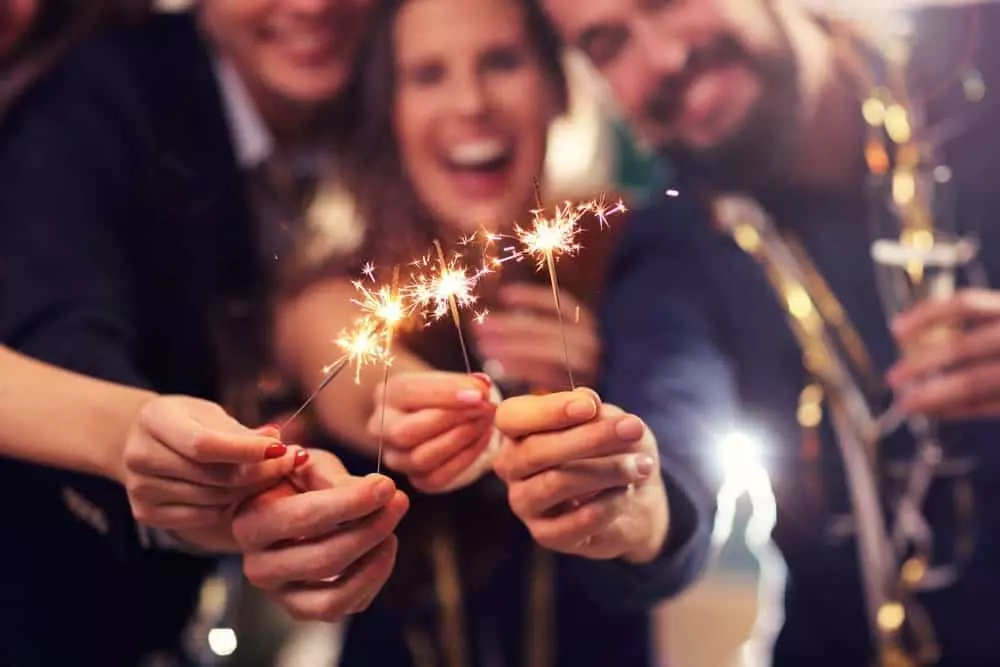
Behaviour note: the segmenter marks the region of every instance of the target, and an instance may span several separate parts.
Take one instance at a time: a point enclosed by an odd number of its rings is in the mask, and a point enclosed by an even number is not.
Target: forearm
[[[30,359],[0,346],[0,455],[78,472],[102,476],[116,481],[120,481],[122,461],[121,454],[129,427],[143,404],[156,395],[150,392],[90,378]]]
[[[348,280],[336,279],[315,285],[279,308],[276,326],[279,363],[285,371],[296,379],[307,393],[322,380],[322,368],[339,355],[339,351],[330,341],[337,333],[351,326],[362,313],[351,301],[358,293]],[[375,390],[384,379],[383,366],[363,368],[355,383],[354,373],[346,369],[314,402],[315,413],[325,431],[347,445],[362,453],[374,456],[377,451],[377,439],[368,434],[368,421],[374,409]],[[392,350],[393,361],[391,371],[395,373],[431,370],[427,364],[397,344]]]

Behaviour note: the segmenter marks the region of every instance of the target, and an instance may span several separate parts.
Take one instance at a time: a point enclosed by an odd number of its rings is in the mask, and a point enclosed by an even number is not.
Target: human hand
[[[944,300],[926,300],[896,318],[892,324],[892,331],[903,352],[902,358],[888,373],[887,379],[891,387],[898,392],[897,406],[906,414],[920,413],[943,419],[967,419],[994,418],[1000,416],[1000,291],[981,289],[965,289]]]
[[[552,293],[549,288],[528,284],[512,284],[501,289],[499,297],[505,311],[492,314],[473,330],[479,353],[502,368],[502,375],[497,380],[525,383],[536,388],[567,388],[566,351],[576,383],[583,385],[592,384],[597,374],[601,347],[595,321],[590,311],[571,294],[563,290],[560,295],[561,311],[565,328],[566,352],[563,346],[563,335],[554,306]]]
[[[337,458],[328,452],[312,450],[309,461],[291,476],[294,483],[285,483],[255,497],[239,510],[233,524],[233,533],[243,553],[244,574],[251,583],[265,591],[297,620],[319,620],[335,622],[368,608],[391,574],[397,551],[397,539],[393,532],[410,505],[408,499],[387,477],[376,475],[360,478],[349,475]]]
[[[598,559],[622,558],[633,563],[651,562],[661,551],[667,535],[669,513],[655,439],[642,421],[610,404],[603,404],[595,392],[585,389],[542,396],[525,396],[508,399],[497,410],[496,424],[505,437],[493,469],[507,485],[511,509],[524,522],[538,543],[551,550]]]
[[[307,451],[281,444],[276,429],[250,430],[232,418],[216,403],[184,396],[162,396],[150,400],[143,407],[127,435],[121,458],[122,466],[119,477],[127,491],[133,515],[141,524],[171,530],[198,528],[201,535],[211,533],[206,528],[215,527],[228,534],[231,510],[247,497],[273,485],[308,459]]]
[[[487,376],[440,372],[417,372],[392,375],[386,387],[380,385],[376,390],[375,407],[368,424],[369,433],[376,437],[383,431],[382,408],[385,404],[383,460],[387,468],[407,476],[414,488],[425,493],[441,493],[472,483],[490,469],[495,447],[493,420],[495,407],[490,397],[491,384]]]

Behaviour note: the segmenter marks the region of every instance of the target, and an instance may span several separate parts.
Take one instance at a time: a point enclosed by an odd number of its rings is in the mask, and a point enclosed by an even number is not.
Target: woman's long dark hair
[[[438,223],[422,203],[405,173],[395,132],[394,115],[396,76],[393,30],[398,11],[407,0],[386,0],[379,6],[370,39],[362,55],[352,97],[355,105],[353,135],[348,144],[343,176],[345,184],[354,197],[358,213],[368,228],[358,257],[372,258],[382,265],[401,263],[424,251],[438,232]],[[559,104],[564,107],[568,96],[566,78],[562,62],[562,50],[556,35],[534,0],[510,0],[521,5],[530,46],[534,48],[545,73],[556,91]]]
[[[439,224],[421,202],[405,172],[395,134],[394,113],[396,79],[393,28],[398,13],[404,2],[417,0],[389,0],[380,4],[368,44],[360,59],[359,73],[351,92],[353,136],[348,139],[341,174],[359,215],[366,225],[365,238],[356,256],[357,260],[374,260],[378,266],[404,265],[415,256],[426,251],[439,231]],[[485,581],[509,546],[508,540],[518,525],[505,504],[502,491],[498,492],[487,478],[470,487],[444,496],[414,494],[408,521],[401,525],[400,543],[405,551],[382,597],[385,603],[409,617],[420,610],[434,609],[435,594],[433,568],[425,548],[447,524],[455,540],[465,586],[473,589]],[[563,103],[568,96],[559,43],[534,0],[509,0],[521,4],[530,44]],[[452,326],[426,328],[405,339],[408,347],[438,369],[460,369],[462,360],[446,358],[447,352],[459,349]]]
[[[151,0],[41,0],[36,19],[20,44],[7,56],[0,60],[0,120],[16,101],[75,45],[96,30],[120,25],[142,18],[150,12]]]

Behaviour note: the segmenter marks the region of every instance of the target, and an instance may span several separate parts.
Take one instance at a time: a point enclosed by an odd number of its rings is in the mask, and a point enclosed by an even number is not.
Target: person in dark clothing
[[[198,14],[165,15],[73,50],[64,65],[13,103],[0,129],[0,342],[23,354],[83,374],[161,393],[183,394],[219,402],[245,423],[259,423],[245,397],[254,393],[264,319],[256,306],[265,303],[270,282],[261,257],[271,257],[282,238],[253,204],[250,171],[276,151],[293,153],[304,145],[327,146],[325,128],[338,125],[333,105],[347,81],[369,8],[366,2],[286,3],[214,0],[199,4]],[[0,582],[0,663],[18,665],[90,664],[131,665],[183,659],[183,630],[197,603],[200,584],[214,560],[183,552],[201,545],[242,551],[246,572],[298,617],[336,619],[371,599],[390,572],[396,551],[393,530],[407,502],[384,477],[351,481],[333,455],[313,451],[298,489],[280,489],[256,499],[234,522],[228,517],[191,544],[162,540],[134,521],[125,489],[111,480],[9,460],[0,461],[1,522],[5,535]],[[304,558],[290,537],[314,538],[308,545],[325,553]],[[289,515],[314,517],[308,526],[290,522]],[[359,521],[330,532],[348,516]],[[351,574],[331,582],[352,562]]]
[[[602,318],[606,355],[602,395],[645,418],[661,444],[710,478],[710,461],[731,428],[752,429],[761,434],[778,501],[776,540],[789,567],[784,624],[773,655],[776,666],[912,665],[968,666],[990,664],[999,650],[992,611],[1000,583],[997,501],[993,498],[1000,474],[997,416],[1000,292],[970,287],[923,302],[894,319],[880,298],[869,221],[889,214],[888,200],[874,187],[912,155],[887,156],[878,129],[905,148],[910,134],[861,106],[889,88],[892,65],[875,42],[835,17],[814,15],[795,2],[742,1],[543,0],[543,5],[567,44],[582,49],[606,78],[638,136],[674,161],[676,193],[639,214],[623,239]],[[906,9],[915,28],[909,65],[910,119],[923,118],[914,135],[927,168],[954,193],[950,210],[936,209],[943,234],[954,215],[964,227],[978,223],[982,263],[993,276],[1000,267],[1000,236],[990,217],[1000,204],[993,180],[1000,161],[999,109],[991,92],[1000,82],[1000,56],[992,30],[1000,26],[1000,6],[973,2],[954,7]],[[880,492],[863,513],[855,486],[858,468],[839,453],[863,420],[839,419],[844,415],[878,414],[888,407],[891,387],[899,415],[945,418],[926,496],[904,525],[897,522],[917,451],[920,426],[886,429],[873,464]],[[875,559],[857,557],[871,523],[929,528],[934,540],[925,554],[894,550],[885,571]],[[887,571],[898,579],[868,587],[866,573]],[[865,27],[883,31],[899,17],[887,15]],[[845,413],[847,386],[858,398]],[[712,405],[713,421],[704,422],[703,405]],[[871,592],[888,597],[873,609]],[[946,324],[949,335],[926,336]],[[896,192],[896,204],[912,200]],[[710,505],[699,516],[710,522]]]
[[[482,373],[467,374],[454,324],[449,319],[401,330],[394,338],[392,367],[384,393],[381,369],[365,369],[355,383],[348,381],[316,400],[321,425],[357,456],[357,471],[374,470],[379,453],[382,404],[386,407],[381,464],[410,489],[412,508],[400,531],[400,563],[372,609],[351,619],[346,633],[341,665],[565,666],[585,664],[642,667],[651,664],[649,608],[689,583],[707,549],[693,549],[695,522],[683,475],[661,474],[655,443],[637,420],[598,402],[590,391],[560,394],[542,410],[555,411],[576,398],[588,427],[544,443],[528,437],[515,449],[538,458],[556,455],[570,472],[550,490],[537,485],[550,477],[510,454],[498,460],[499,477],[491,469],[495,454],[504,450],[494,426],[495,382]],[[399,285],[406,285],[409,262],[431,250],[433,240],[462,253],[470,266],[480,266],[478,247],[461,246],[459,238],[478,232],[510,234],[513,223],[528,224],[545,187],[535,188],[545,158],[547,129],[566,103],[561,51],[537,8],[522,0],[402,0],[384,3],[374,29],[373,48],[362,61],[362,115],[345,176],[366,231],[353,272],[325,278],[294,296],[279,318],[292,328],[282,347],[300,377],[310,377],[329,354],[328,333],[350,325],[363,298],[351,281],[370,260],[376,268],[373,282],[361,276],[362,286],[377,291],[400,265]],[[531,267],[508,264],[483,281],[498,278],[507,301],[477,325],[469,312],[461,316],[474,370],[487,358],[502,360],[506,377],[543,391],[566,384],[566,368],[549,286],[528,283]],[[571,364],[580,382],[589,382],[600,372],[588,308],[594,296],[576,280],[563,282]],[[496,422],[511,433],[545,416],[533,402],[506,404]],[[592,292],[601,291],[602,275],[587,275]],[[593,270],[597,263],[585,252],[575,261]],[[576,544],[584,531],[597,535],[589,544]],[[573,300],[581,302],[581,317],[575,322]],[[388,238],[409,240],[406,245],[388,246]]]

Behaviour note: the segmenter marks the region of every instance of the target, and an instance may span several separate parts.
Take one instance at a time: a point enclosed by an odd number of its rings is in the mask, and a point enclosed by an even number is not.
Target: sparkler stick
[[[579,231],[577,223],[584,207],[580,207],[570,215],[568,204],[563,212],[557,208],[552,219],[544,218],[539,183],[537,177],[534,183],[537,208],[534,212],[534,224],[531,230],[515,228],[518,238],[525,244],[527,251],[538,259],[539,267],[544,265],[548,272],[560,333],[564,357],[570,388],[575,391],[576,387],[570,359],[566,330],[562,309],[558,279],[555,262],[555,253],[557,249],[566,252],[575,252],[580,246],[574,241]]]
[[[383,371],[383,400],[381,405],[377,461],[377,473],[380,473],[384,441],[386,407],[389,375],[392,363],[391,350],[396,326],[400,318],[394,320],[386,319],[384,335],[385,337],[384,348]],[[389,296],[393,303],[402,304],[399,295],[399,265],[393,267],[392,279]]]
[[[346,354],[324,369],[325,374],[323,379],[316,388],[294,413],[279,427],[279,434],[283,431],[297,418],[303,413],[320,394],[339,374],[348,364],[350,360],[350,356]]]
[[[553,296],[561,337],[565,363],[571,390],[575,390],[576,387],[569,354],[566,330],[563,316],[557,275],[554,256],[552,252],[548,251],[545,255]]]
[[[460,344],[467,373],[471,374],[472,370],[471,363],[463,333],[457,300],[454,293],[447,293],[447,299],[449,308],[459,339]],[[446,276],[449,269],[442,247],[439,241],[435,239],[434,243],[437,253],[440,265],[440,269],[442,277]]]

